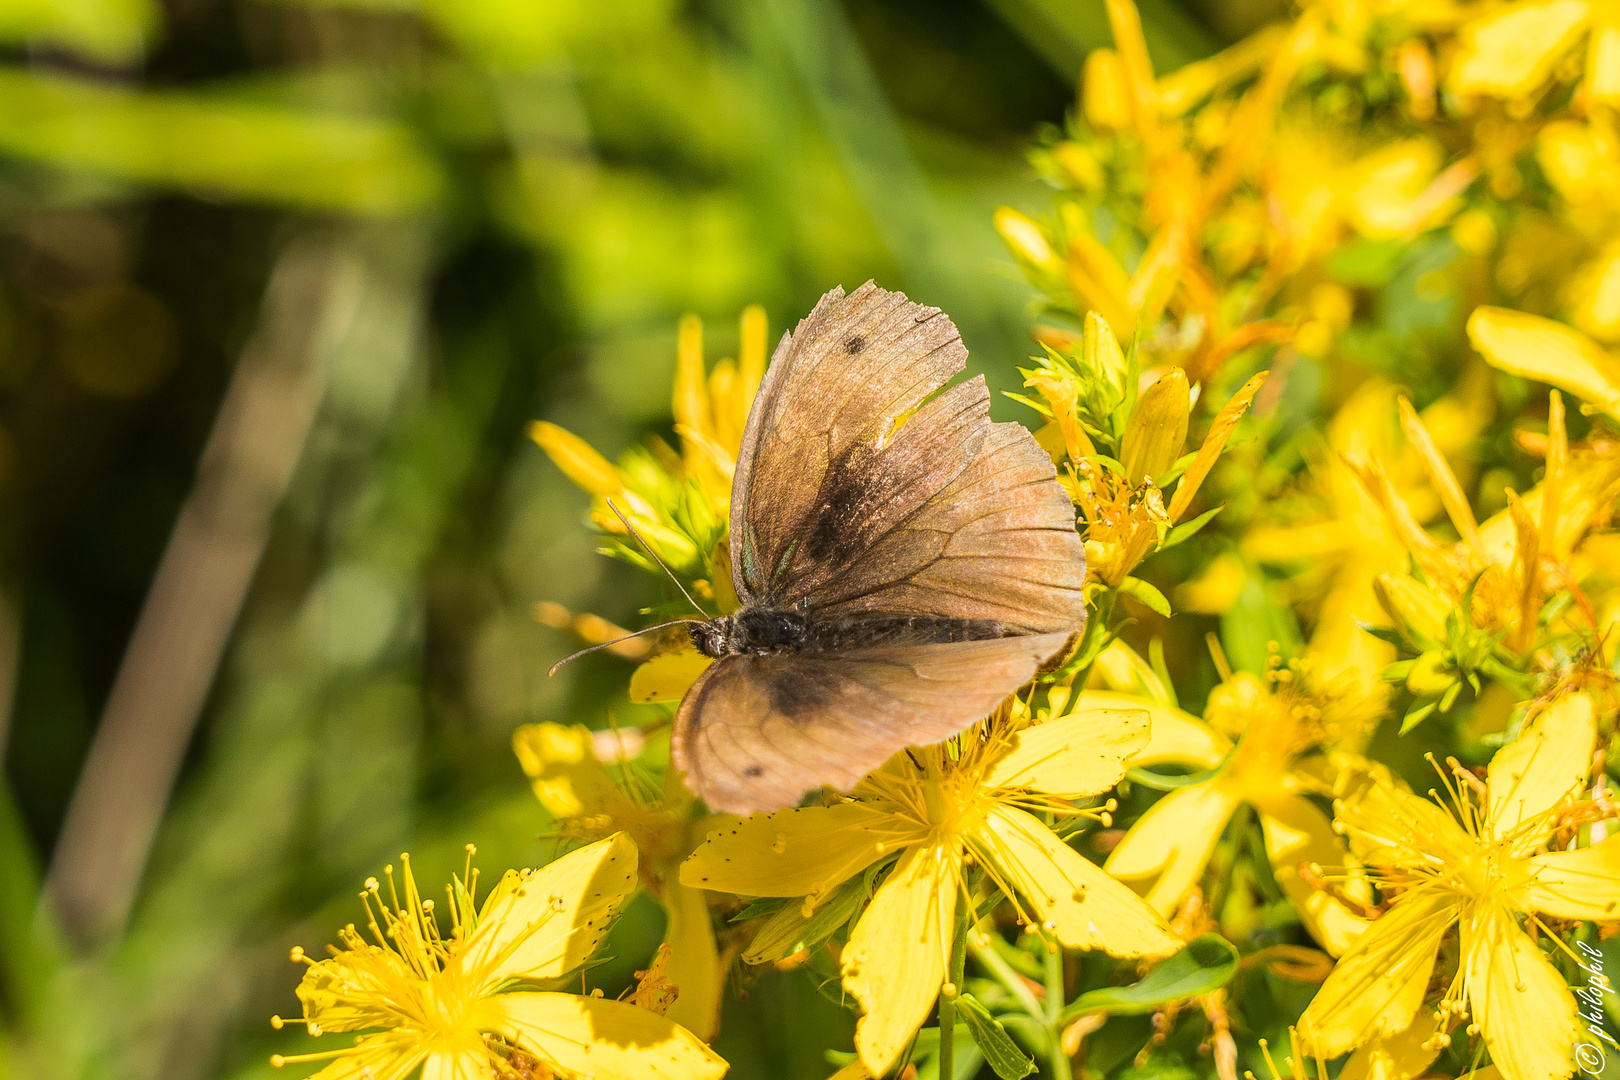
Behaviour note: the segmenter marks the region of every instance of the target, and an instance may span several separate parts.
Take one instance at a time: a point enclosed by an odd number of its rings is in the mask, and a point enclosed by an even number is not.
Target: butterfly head
[[[688,629],[694,644],[700,652],[713,658],[742,653],[759,654],[802,651],[811,637],[806,615],[797,609],[788,610],[760,607],[746,607],[733,614],[698,623],[689,624]]]

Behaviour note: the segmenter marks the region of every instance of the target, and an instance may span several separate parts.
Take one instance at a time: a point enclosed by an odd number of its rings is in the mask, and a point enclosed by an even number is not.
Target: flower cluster
[[[1115,45],[1088,55],[1074,112],[1030,154],[1053,204],[997,211],[995,224],[1037,295],[1021,402],[1072,501],[1086,556],[1087,629],[1037,680],[952,740],[899,753],[845,795],[821,792],[799,808],[741,819],[707,814],[669,763],[667,720],[708,660],[680,640],[655,640],[627,679],[641,727],[525,726],[514,744],[557,839],[586,845],[531,875],[511,875],[479,906],[468,878],[453,883],[446,931],[405,872],[402,898],[367,887],[370,938],[351,928],[299,988],[310,1032],[367,1031],[352,1048],[282,1060],[334,1059],[323,1075],[716,1075],[721,999],[766,977],[806,978],[856,1016],[852,1046],[828,1048],[839,1077],[1078,1075],[1098,1080],[1465,1076],[1563,1080],[1620,1048],[1600,958],[1620,959],[1620,737],[1620,544],[1609,524],[1620,490],[1620,10],[1597,0],[1437,3],[1414,0],[1303,0],[1291,17],[1208,59],[1156,78],[1131,0],[1105,0]],[[742,430],[765,368],[766,317],[754,308],[743,315],[738,359],[706,366],[698,321],[679,327],[673,413],[680,450],[655,437],[612,463],[562,427],[537,422],[532,437],[593,500],[590,519],[611,554],[660,575],[651,553],[713,613],[735,608],[725,529]],[[563,993],[623,900],[641,886],[668,914],[663,947],[627,1001]],[[543,604],[545,621],[597,642],[614,628]],[[1279,1069],[1267,1039],[1292,1048]]]

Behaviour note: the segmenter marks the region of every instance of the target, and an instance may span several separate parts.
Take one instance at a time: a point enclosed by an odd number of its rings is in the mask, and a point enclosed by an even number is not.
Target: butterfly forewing
[[[675,762],[713,810],[744,813],[795,806],[806,792],[826,783],[845,792],[900,749],[946,739],[986,714],[1033,676],[1040,662],[1061,648],[1068,634],[1058,633],[977,641],[903,646],[815,654],[725,657],[709,667],[683,699],[675,723]]]
[[[805,594],[804,582],[832,565],[831,548],[848,553],[849,542],[839,543],[843,523],[854,520],[862,508],[890,502],[906,486],[919,504],[968,464],[975,447],[940,443],[951,452],[948,468],[934,468],[932,486],[909,470],[883,467],[890,459],[878,446],[893,435],[894,422],[922,404],[965,366],[966,354],[954,325],[938,309],[922,307],[869,284],[847,297],[833,289],[779,346],[762,383],[746,428],[733,485],[731,549],[740,598],[782,605]],[[972,429],[961,431],[962,441],[976,438]]]
[[[733,579],[745,613],[791,631],[763,642],[710,646],[718,659],[689,690],[677,714],[672,751],[690,786],[717,810],[745,813],[794,805],[805,792],[826,783],[846,791],[898,750],[947,738],[994,709],[1084,625],[1084,554],[1070,503],[1046,454],[1023,427],[989,421],[989,395],[981,377],[945,389],[965,364],[966,353],[948,317],[868,284],[848,296],[835,288],[779,346],[753,405],[735,472],[730,526]]]

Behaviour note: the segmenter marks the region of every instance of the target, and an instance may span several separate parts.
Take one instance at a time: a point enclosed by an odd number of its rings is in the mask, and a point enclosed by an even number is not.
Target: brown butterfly
[[[989,394],[981,376],[942,390],[965,365],[967,353],[949,317],[868,283],[847,296],[835,287],[778,346],[750,412],[732,488],[729,551],[739,611],[688,626],[696,648],[715,659],[683,697],[674,724],[672,756],[690,788],[715,810],[742,814],[795,806],[806,792],[826,784],[845,791],[902,748],[944,740],[991,711],[1084,626],[1084,554],[1071,505],[1048,456],[1021,425],[989,421]]]

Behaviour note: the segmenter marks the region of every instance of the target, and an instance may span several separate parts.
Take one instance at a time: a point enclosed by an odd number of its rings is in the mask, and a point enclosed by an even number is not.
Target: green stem
[[[1023,1011],[1038,1023],[1045,1024],[1044,1009],[1017,972],[989,945],[982,946],[970,942],[969,947],[976,961],[988,971],[1018,1002]]]
[[[942,989],[938,1005],[939,1039],[938,1075],[941,1080],[954,1080],[954,1032],[957,996],[961,993],[965,970],[965,959],[968,937],[974,922],[973,913],[970,905],[960,909],[956,921],[946,987]]]
[[[1046,986],[1045,1022],[1051,1047],[1050,1061],[1054,1080],[1072,1080],[1072,1067],[1062,1044],[1063,1024],[1061,1017],[1065,1004],[1065,993],[1062,950],[1055,941],[1047,941],[1045,978]]]

